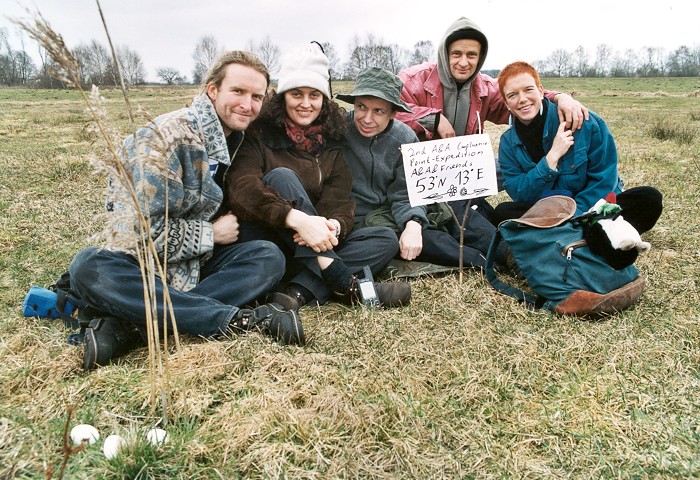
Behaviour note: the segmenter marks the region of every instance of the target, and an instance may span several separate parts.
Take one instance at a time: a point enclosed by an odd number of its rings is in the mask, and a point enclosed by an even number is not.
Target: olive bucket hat
[[[402,81],[395,75],[388,71],[378,67],[369,67],[360,72],[356,80],[354,90],[349,94],[338,94],[335,98],[348,103],[354,103],[355,97],[366,96],[378,97],[396,106],[398,110],[412,114],[412,110],[400,99],[400,95],[403,85]]]

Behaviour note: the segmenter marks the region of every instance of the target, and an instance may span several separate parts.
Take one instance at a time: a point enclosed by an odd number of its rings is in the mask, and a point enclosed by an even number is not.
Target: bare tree
[[[596,76],[603,77],[608,74],[609,66],[612,54],[612,50],[610,46],[606,44],[599,44],[596,48],[596,57],[594,67],[595,72]]]
[[[126,86],[136,85],[145,82],[145,69],[143,63],[139,54],[126,46],[118,46],[116,49],[116,54],[119,65],[121,69],[121,74]],[[118,76],[115,75],[115,83],[118,83]],[[116,70],[114,72],[116,75]]]
[[[210,35],[207,35],[200,38],[192,55],[195,64],[192,75],[193,75],[193,83],[198,84],[202,82],[208,70],[219,55],[223,52],[223,48],[219,47],[216,38]]]
[[[429,61],[434,58],[436,53],[432,41],[428,40],[422,40],[415,43],[409,61],[410,65],[416,65],[425,62]]]
[[[6,28],[0,28],[0,82],[8,86],[12,85],[12,80],[14,76],[13,70],[14,66],[12,57],[13,51],[9,43],[9,37]]]
[[[366,47],[362,45],[359,37],[356,33],[352,38],[349,47],[349,57],[346,63],[345,72],[349,78],[355,78],[359,72],[368,66],[370,61],[367,55]]]
[[[100,86],[114,83],[114,78],[111,71],[113,60],[107,49],[101,44],[94,39],[88,44],[81,44],[76,47],[73,52],[80,66],[81,81],[85,86],[94,85]]]
[[[35,85],[40,88],[59,88],[62,86],[60,82],[56,80],[52,74],[52,72],[55,68],[53,60],[47,50],[41,43],[37,43],[40,62],[37,73],[34,80]]]
[[[352,39],[349,48],[349,58],[346,64],[346,72],[349,78],[355,78],[359,72],[368,67],[373,66],[381,67],[396,73],[404,67],[404,58],[408,55],[406,51],[395,44],[391,45],[385,44],[383,40],[371,34],[367,34],[364,43],[360,40],[359,36],[355,35]]]
[[[697,61],[700,59],[699,52],[700,49],[696,47],[694,50],[684,45],[672,52],[669,57],[668,64],[668,74],[671,76],[696,76],[700,74],[700,65]]]
[[[572,56],[574,65],[572,73],[576,76],[581,77],[588,76],[590,72],[591,68],[589,64],[589,56],[587,52],[581,44],[574,51]]]
[[[379,66],[396,74],[403,69],[406,64],[405,59],[409,56],[409,52],[405,49],[401,48],[398,44],[393,44],[381,47],[380,51],[381,55],[376,66]]]
[[[664,69],[663,49],[655,47],[645,47],[640,50],[639,59],[639,64],[636,71],[638,76],[643,77],[653,77],[663,75]]]
[[[616,55],[611,64],[611,75],[614,77],[634,77],[636,68],[638,62],[636,53],[631,49],[626,49],[622,55]]]
[[[547,60],[537,60],[532,62],[532,66],[538,71],[541,77],[549,76],[549,66]]]
[[[271,41],[269,34],[263,40],[258,43],[251,41],[249,41],[246,48],[251,52],[255,54],[267,68],[270,74],[273,75],[279,72],[281,52],[279,47]]]
[[[331,79],[342,79],[343,74],[339,58],[337,52],[332,44],[328,42],[322,42],[321,45],[323,50],[325,54],[329,60],[329,67],[330,71]]]
[[[160,67],[156,69],[156,75],[164,82],[169,85],[181,82],[182,78],[179,72],[176,68],[172,67]]]
[[[15,51],[10,44],[8,31],[4,28],[0,30],[0,83],[10,86],[13,85],[26,85],[29,81],[36,73],[36,67],[31,58],[26,52],[24,46],[24,36],[19,31],[20,49]]]
[[[556,49],[547,59],[553,74],[558,77],[568,76],[572,68],[572,54],[564,49]]]
[[[16,78],[16,84],[23,85],[27,85],[30,79],[35,75],[37,71],[36,67],[31,58],[24,50],[14,51],[13,59],[16,67],[15,70],[17,75]]]

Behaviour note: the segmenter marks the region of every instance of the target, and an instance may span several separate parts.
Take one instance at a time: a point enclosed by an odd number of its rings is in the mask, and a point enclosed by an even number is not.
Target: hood
[[[438,71],[440,80],[443,86],[452,89],[456,89],[456,83],[451,73],[449,66],[449,60],[447,40],[454,34],[459,31],[468,30],[473,31],[474,38],[480,41],[481,45],[480,57],[475,72],[467,81],[469,84],[480,71],[485,61],[488,50],[488,41],[479,26],[469,19],[462,17],[450,25],[441,39],[438,47],[437,58]]]

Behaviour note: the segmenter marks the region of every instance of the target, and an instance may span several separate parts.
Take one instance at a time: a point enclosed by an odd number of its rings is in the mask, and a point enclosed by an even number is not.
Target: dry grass
[[[621,169],[628,185],[652,184],[665,194],[665,212],[658,226],[646,237],[654,248],[637,262],[649,285],[638,307],[598,323],[554,317],[545,312],[529,312],[494,292],[480,275],[470,271],[461,285],[455,275],[411,280],[415,301],[406,308],[376,312],[334,305],[301,310],[309,345],[303,348],[281,346],[258,334],[212,342],[190,337],[183,338],[181,356],[171,357],[169,368],[179,379],[171,389],[175,419],[167,426],[172,441],[158,449],[145,444],[144,434],[158,419],[151,416],[147,349],[137,350],[115,364],[87,374],[81,370],[81,349],[66,345],[66,331],[59,323],[21,317],[21,302],[30,285],[50,285],[99,226],[92,217],[102,209],[103,177],[93,175],[86,162],[95,149],[78,118],[83,110],[75,93],[1,89],[0,132],[0,247],[0,478],[43,478],[49,466],[58,471],[67,406],[76,404],[73,422],[93,423],[104,437],[115,432],[136,442],[125,454],[107,462],[97,445],[70,456],[65,478],[563,478],[700,478],[700,334],[698,285],[700,254],[697,192],[700,151],[696,137],[689,145],[650,137],[649,128],[670,112],[697,128],[690,115],[700,110],[700,99],[675,92],[671,95],[608,97],[599,92],[624,89],[606,82],[602,87],[571,85],[586,103],[608,120],[621,154]],[[135,90],[132,100],[155,114],[183,105],[193,90]],[[123,134],[129,129],[116,94],[106,93],[106,106]],[[659,85],[639,86],[640,91],[660,91]],[[496,138],[502,127],[488,129]],[[689,79],[688,93],[698,89]]]

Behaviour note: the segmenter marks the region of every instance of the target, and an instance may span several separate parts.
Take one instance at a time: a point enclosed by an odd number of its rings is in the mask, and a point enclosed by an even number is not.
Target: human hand
[[[437,130],[437,135],[441,138],[450,138],[456,136],[455,131],[453,127],[447,118],[440,114],[440,117]]]
[[[239,224],[236,217],[233,213],[229,212],[213,221],[214,239],[214,244],[230,244],[235,242],[238,240],[239,232]]]
[[[296,231],[293,237],[294,241],[299,245],[308,247],[317,253],[324,252],[332,249],[338,244],[338,240],[335,236],[335,225],[329,220],[324,217],[308,215],[298,210],[292,209],[288,215],[286,225]]]
[[[401,258],[408,261],[413,260],[419,256],[422,251],[422,226],[417,221],[410,220],[406,225],[399,239],[400,253]]]
[[[573,130],[578,130],[582,127],[584,120],[589,120],[589,109],[569,95],[567,94],[558,94],[555,98],[557,105],[557,109],[560,122],[565,122],[567,127]]]
[[[555,135],[552,146],[546,157],[547,164],[552,170],[556,169],[559,161],[563,155],[567,153],[567,152],[574,143],[574,138],[572,130],[566,129],[566,122],[561,122]]]

